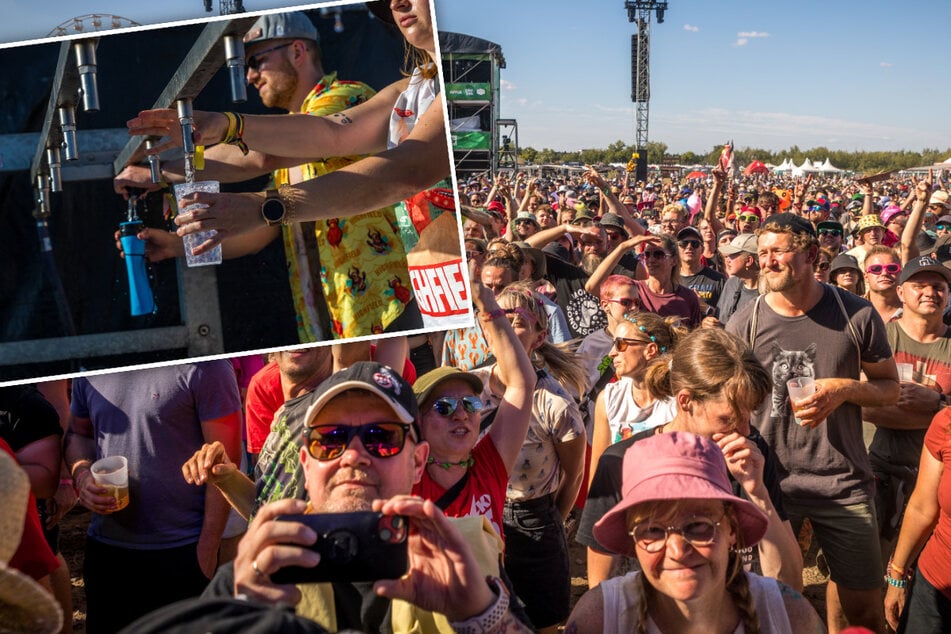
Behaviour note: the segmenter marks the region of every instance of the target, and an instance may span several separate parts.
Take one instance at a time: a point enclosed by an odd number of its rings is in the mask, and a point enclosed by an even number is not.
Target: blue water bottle
[[[137,316],[153,313],[155,306],[152,291],[148,281],[145,265],[145,242],[136,236],[144,226],[139,219],[120,223],[120,239],[124,255],[130,292],[131,315]]]

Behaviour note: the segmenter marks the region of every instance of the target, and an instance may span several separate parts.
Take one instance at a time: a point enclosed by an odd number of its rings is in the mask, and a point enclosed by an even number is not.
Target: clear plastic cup
[[[109,490],[109,494],[116,500],[116,510],[121,510],[129,504],[129,486],[128,463],[127,458],[120,456],[111,456],[97,461],[91,465],[90,470],[96,484]]]
[[[797,377],[787,381],[787,388],[789,397],[793,408],[794,414],[797,412],[796,402],[809,397],[815,393],[816,389],[815,381],[813,377]],[[795,415],[795,422],[799,425],[803,424],[802,419]]]
[[[914,368],[913,364],[909,363],[897,363],[898,372],[900,381],[913,381]]]
[[[222,263],[222,251],[220,243],[209,251],[199,255],[195,255],[191,252],[196,247],[217,234],[216,230],[210,230],[187,234],[183,238],[185,250],[186,263],[189,267],[215,265]],[[184,197],[196,192],[218,193],[220,185],[218,181],[197,181],[189,183],[181,183],[173,186],[175,197],[181,214],[202,206],[194,205],[184,208],[179,201]]]

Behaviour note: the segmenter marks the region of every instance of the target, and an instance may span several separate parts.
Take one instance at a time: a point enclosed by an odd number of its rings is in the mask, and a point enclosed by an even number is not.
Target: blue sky
[[[951,123],[945,113],[951,96],[947,77],[951,4],[946,0],[921,0],[912,6],[892,0],[670,0],[664,24],[652,23],[649,140],[666,142],[672,151],[705,151],[733,137],[737,147],[785,148],[795,144],[804,149],[821,145],[836,149],[895,150],[951,147]],[[616,140],[634,141],[634,106],[630,99],[630,37],[634,31],[621,0],[568,1],[564,0],[437,0],[439,28],[476,35],[500,44],[508,66],[503,72],[502,116],[517,119],[520,146],[573,150],[604,146]]]
[[[951,3],[946,0],[919,0],[912,8],[893,0],[670,0],[664,24],[652,23],[650,140],[666,142],[672,151],[705,151],[732,138],[738,147],[785,148],[795,144],[802,148],[824,145],[838,150],[889,150],[951,147],[951,119],[942,115],[951,97],[946,72]],[[617,140],[634,142],[634,106],[630,100],[630,25],[622,0],[434,0],[440,29],[469,33],[501,44],[505,56],[501,116],[518,120],[520,145],[568,150],[605,146]],[[42,37],[69,18],[91,13],[112,13],[144,24],[217,15],[218,0],[212,14],[205,14],[201,0],[1,0],[0,42]],[[248,11],[309,3],[287,0],[244,0]]]

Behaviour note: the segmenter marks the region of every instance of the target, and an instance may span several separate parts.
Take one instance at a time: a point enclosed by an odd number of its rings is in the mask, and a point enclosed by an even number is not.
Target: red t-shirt
[[[36,506],[36,499],[31,491],[28,498],[23,533],[18,547],[8,565],[37,580],[44,578],[53,572],[60,564],[53,553],[44,536]],[[4,440],[0,438],[0,448],[16,460],[14,452]]]
[[[926,434],[924,444],[930,454],[944,465],[937,492],[939,511],[938,523],[923,550],[918,561],[919,569],[924,577],[947,598],[951,600],[951,434],[948,429],[951,424],[951,408],[944,408],[933,420]]]
[[[469,470],[469,476],[465,486],[456,498],[445,510],[445,514],[449,517],[485,516],[499,535],[503,537],[502,520],[507,485],[509,477],[503,461],[489,436],[485,436],[477,444],[473,452],[474,464]],[[428,473],[428,469],[424,469],[422,479],[413,487],[413,494],[434,501],[438,501],[447,490],[432,480]]]
[[[245,421],[246,427],[247,449],[249,453],[255,454],[260,453],[266,438],[270,432],[270,428],[276,411],[283,405],[284,399],[279,369],[275,360],[266,365],[251,378],[248,388],[245,407],[246,411]]]

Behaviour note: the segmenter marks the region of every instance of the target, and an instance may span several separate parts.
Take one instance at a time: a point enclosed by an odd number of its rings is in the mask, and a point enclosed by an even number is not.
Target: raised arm
[[[914,205],[901,235],[900,248],[901,262],[903,266],[912,259],[918,257],[920,250],[917,243],[917,238],[922,228],[925,213],[930,197],[933,178],[933,171],[929,170],[928,180],[917,181],[914,192],[908,197],[914,199]]]
[[[474,280],[471,284],[474,306],[477,310],[486,338],[497,360],[498,379],[506,386],[500,402],[494,423],[489,427],[489,434],[509,473],[511,473],[525,439],[529,426],[536,375],[530,360],[506,315],[499,307],[491,290]]]
[[[711,172],[714,182],[708,197],[704,211],[704,217],[710,225],[714,234],[718,235],[725,227],[718,217],[717,212],[718,207],[723,185],[726,176],[721,167],[716,167]]]

